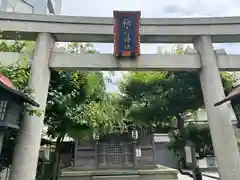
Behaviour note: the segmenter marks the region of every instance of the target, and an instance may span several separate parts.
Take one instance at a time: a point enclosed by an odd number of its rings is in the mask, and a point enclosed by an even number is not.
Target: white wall
[[[207,121],[208,119],[207,118],[206,109],[199,109],[197,112],[196,117],[195,115],[194,120],[199,121]],[[234,120],[232,121],[236,120],[236,119],[235,115],[233,111],[231,111],[231,120]],[[230,105],[229,103],[229,107],[230,109]]]
[[[20,12],[29,13],[33,13],[33,6],[30,5],[23,1],[19,0],[8,0],[7,8],[6,11],[11,12]]]
[[[61,12],[61,0],[0,0],[0,10],[2,11],[15,12],[32,13],[49,14],[49,10],[48,7],[53,7],[50,9],[54,10],[55,14],[60,14]],[[52,3],[52,6],[48,6],[48,1]]]

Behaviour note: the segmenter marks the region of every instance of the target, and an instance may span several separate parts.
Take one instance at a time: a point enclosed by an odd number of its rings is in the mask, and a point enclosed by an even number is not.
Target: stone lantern
[[[28,103],[33,106],[39,107],[39,104],[37,103],[28,96],[23,93],[15,88],[9,79],[4,76],[0,74],[0,130],[1,132],[7,129],[19,129],[19,121],[23,111],[24,111],[24,103]]]

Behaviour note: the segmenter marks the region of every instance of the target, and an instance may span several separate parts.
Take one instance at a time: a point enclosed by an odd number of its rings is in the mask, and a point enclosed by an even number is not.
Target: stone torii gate
[[[113,18],[87,17],[57,16],[16,13],[12,13],[0,12],[0,28],[3,38],[13,40],[20,37],[21,40],[36,40],[36,47],[32,63],[31,74],[29,82],[29,87],[35,91],[35,100],[40,103],[41,109],[45,109],[50,77],[50,68],[67,69],[74,70],[78,69],[89,70],[123,70],[144,71],[148,70],[193,71],[199,71],[203,95],[206,108],[218,166],[221,180],[240,180],[240,161],[237,143],[230,120],[231,108],[227,103],[215,108],[214,104],[225,97],[221,80],[219,70],[235,71],[240,69],[240,56],[234,55],[228,55],[221,51],[217,53],[214,51],[212,43],[240,42],[240,17],[216,18],[196,18],[162,19],[158,18],[154,19],[142,19],[141,26],[141,43],[193,43],[195,49],[183,55],[142,55],[134,61],[129,60],[121,61],[115,60],[112,54],[71,54],[60,52],[54,52],[54,42],[90,42],[113,43]],[[34,180],[35,176],[44,115],[40,117],[30,116],[26,115],[17,142],[13,160],[12,171],[10,176],[10,180]],[[23,55],[20,53],[5,53],[1,52],[0,55],[2,63],[13,63]]]

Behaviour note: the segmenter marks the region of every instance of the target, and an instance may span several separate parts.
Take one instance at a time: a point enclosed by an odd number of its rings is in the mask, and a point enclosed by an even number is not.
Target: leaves
[[[211,138],[210,131],[208,126],[199,126],[198,124],[194,123],[190,123],[190,124],[186,126],[184,130],[185,132],[186,140],[194,143],[196,152],[198,156],[199,157],[196,158],[201,159],[207,156],[212,156],[214,155],[214,151]],[[169,144],[168,145],[169,149],[175,154],[173,155],[180,157],[181,151],[183,146],[184,147],[186,145],[186,141],[183,139],[181,137],[180,133],[175,131],[175,132],[170,133],[171,140]]]
[[[82,72],[78,71],[72,72],[66,71],[52,70],[48,94],[47,103],[45,114],[44,123],[47,128],[46,134],[53,139],[57,138],[55,150],[55,162],[53,168],[53,178],[57,175],[58,164],[59,160],[59,152],[61,148],[64,137],[68,136],[81,141],[89,140],[92,136],[93,132],[100,132],[100,134],[105,134],[113,131],[115,127],[123,126],[121,125],[124,124],[119,112],[117,104],[114,98],[106,92],[105,84],[105,80],[102,72]],[[0,72],[9,78],[17,88],[29,94],[33,95],[33,91],[27,88],[27,84],[30,73],[30,69],[28,65],[27,59],[16,62],[16,63],[7,66],[0,65]],[[19,52],[22,51],[28,53],[34,50],[34,44],[25,42],[16,42],[9,44],[3,41],[0,45],[0,50],[5,51]],[[86,44],[70,43],[66,48],[67,51],[71,53],[97,53],[91,44]],[[8,166],[11,164],[12,152],[8,153],[4,151],[1,162],[4,166]],[[27,109],[30,115],[35,115],[40,116],[43,111],[40,111],[27,106]],[[15,135],[8,138],[8,145],[12,147],[12,142],[10,142],[12,137],[15,139]],[[4,145],[3,149],[8,146]],[[25,48],[27,44],[29,48]]]
[[[199,108],[203,107],[204,105],[199,76],[197,72],[131,72],[124,76],[119,88],[122,98],[122,102],[125,107],[128,108],[128,117],[138,121],[141,119],[144,122],[148,124],[150,122],[156,123],[165,119],[169,117],[173,117],[179,114],[184,114],[195,111]],[[221,73],[221,78],[222,78],[225,89],[231,88],[236,81],[234,74],[226,73]],[[171,53],[183,54],[184,50],[183,46],[178,45],[167,53]]]
[[[67,135],[76,138],[82,137],[81,132],[86,135],[90,134],[94,131],[100,131],[106,133],[111,131],[115,125],[121,124],[121,120],[118,117],[116,108],[112,104],[112,100],[110,96],[106,91],[103,74],[102,72],[82,72],[78,71],[72,72],[66,71],[52,70],[46,110],[44,122],[48,129],[46,134],[53,138]],[[27,84],[30,73],[30,69],[27,62],[27,58],[23,60],[19,60],[17,63],[6,66],[0,66],[0,72],[9,78],[17,88],[29,94],[35,94],[27,88]],[[30,42],[22,42],[18,41],[11,43],[4,41],[0,42],[0,50],[6,52],[10,51],[14,52],[18,52],[22,51],[26,52],[30,52],[34,50],[34,43]],[[66,51],[73,53],[97,53],[92,44],[86,43],[87,44],[69,43],[66,47]],[[29,114],[41,115],[42,111],[37,111],[29,108]],[[90,131],[86,134],[85,130]]]
[[[27,66],[26,59],[20,59],[19,62],[6,66],[2,66],[4,65],[0,64],[0,73],[9,78],[12,82],[16,88],[28,94],[29,95],[31,95],[32,91],[27,88],[27,83],[29,75],[29,67]],[[14,131],[10,131],[4,134],[4,142],[0,160],[0,164],[1,168],[6,167],[7,167],[12,164],[11,163],[15,144],[16,132]],[[7,52],[18,52],[22,51],[24,47],[25,47],[29,44],[28,43],[19,41],[12,42],[4,41],[0,41],[0,51]],[[27,105],[25,107],[25,111],[28,111],[30,114],[39,115],[39,111],[35,109],[35,110],[30,109]],[[22,66],[20,66],[20,62]]]
[[[132,121],[142,125],[155,126],[157,131],[161,133],[166,133],[175,128],[176,130],[176,117],[180,115],[183,116],[192,113],[192,114],[200,108],[204,107],[203,97],[198,72],[130,72],[124,76],[119,88],[121,95],[121,104],[125,109],[125,116]],[[183,143],[181,132],[172,131],[176,134],[172,135],[171,149],[175,151],[176,154],[183,149],[185,140],[191,140],[195,143],[199,144],[197,150],[200,154],[200,147],[206,146],[212,154],[213,153],[211,143],[210,133],[208,128],[202,129],[196,125],[185,128],[187,135]],[[226,91],[232,88],[232,87],[236,82],[236,76],[232,73],[227,73],[225,72],[221,74],[223,85]],[[169,51],[165,51],[159,47],[159,53],[180,54],[184,54],[184,47],[179,45],[178,45]]]
[[[111,131],[115,125],[117,126],[122,123],[122,120],[115,117],[119,117],[116,107],[112,103],[112,99],[108,93],[106,93],[105,80],[102,72],[83,72],[77,71],[73,72],[53,71],[51,73],[51,79],[47,104],[45,122],[49,130],[48,130],[47,134],[53,138],[63,135],[67,135],[76,139],[89,139],[94,131],[98,131],[104,134],[111,132]],[[67,51],[71,53],[96,53],[91,44],[86,44],[70,43],[66,48]]]

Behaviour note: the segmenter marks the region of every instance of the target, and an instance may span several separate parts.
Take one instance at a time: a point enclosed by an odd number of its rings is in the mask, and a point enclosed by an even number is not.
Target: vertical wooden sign
[[[114,11],[114,56],[117,57],[136,57],[140,55],[140,20],[141,12],[139,11]]]

